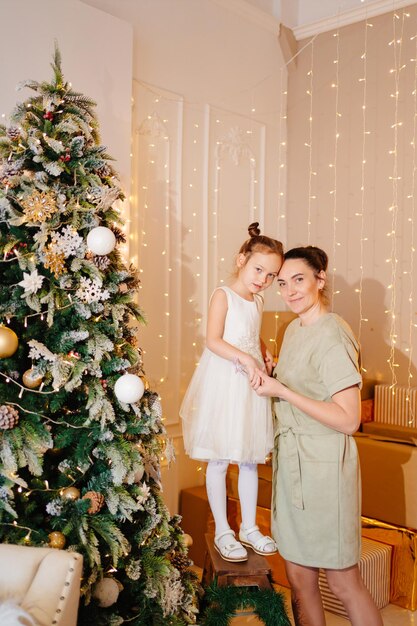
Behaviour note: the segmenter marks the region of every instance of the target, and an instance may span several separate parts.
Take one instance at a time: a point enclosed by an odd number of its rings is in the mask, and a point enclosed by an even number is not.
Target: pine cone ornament
[[[107,269],[111,262],[109,258],[106,256],[96,255],[92,255],[91,259],[94,264],[99,270],[104,271]]]
[[[21,133],[20,129],[16,126],[10,126],[7,130],[7,135],[12,141],[16,141],[20,139],[21,135]]]
[[[19,415],[18,411],[9,405],[0,405],[0,429],[5,430],[14,428],[17,424],[19,420]]]
[[[172,565],[180,572],[182,572],[192,565],[192,561],[188,558],[187,554],[182,553],[178,552],[174,552],[173,556],[170,559]]]
[[[119,228],[113,225],[112,230],[116,238],[116,240],[118,244],[122,243],[126,243],[126,237],[124,232]]]
[[[96,167],[96,172],[102,179],[111,175],[111,168],[105,162],[103,165],[97,168]]]
[[[103,506],[105,501],[104,497],[101,493],[93,491],[87,491],[83,497],[83,499],[90,499],[91,503],[90,508],[86,511],[90,514],[94,514],[99,512]]]

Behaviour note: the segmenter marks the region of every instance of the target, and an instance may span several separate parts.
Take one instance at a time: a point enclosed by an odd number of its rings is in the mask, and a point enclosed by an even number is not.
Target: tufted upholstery
[[[8,544],[0,544],[0,602],[12,600],[17,603],[35,619],[38,626],[76,626],[80,591],[80,584],[82,568],[82,556],[76,553],[48,548],[41,548]]]

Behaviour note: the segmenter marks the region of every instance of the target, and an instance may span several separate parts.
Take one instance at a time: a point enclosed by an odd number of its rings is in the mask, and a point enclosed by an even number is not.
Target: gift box
[[[390,545],[380,543],[366,538],[362,538],[362,547],[359,567],[364,583],[375,602],[376,606],[380,609],[387,605],[390,600],[390,581],[391,555],[392,549]],[[347,613],[343,605],[334,595],[330,590],[324,570],[320,570],[319,577],[319,584],[324,608],[328,611],[339,615],[348,618]]]
[[[367,517],[398,526],[417,529],[417,446],[385,440],[381,437],[377,437],[358,433],[355,437],[360,459],[362,482],[362,514]]]
[[[271,509],[272,493],[272,469],[271,465],[263,464],[258,464],[258,497],[257,502],[258,506]],[[239,467],[235,464],[230,464],[228,469],[226,481],[227,496],[233,499],[239,500],[238,487]]]
[[[370,398],[361,401],[361,423],[366,424],[373,421],[374,413],[374,399]]]
[[[412,387],[387,384],[376,384],[375,389],[374,418],[376,422],[401,426],[415,428],[415,416],[417,412],[417,387]]]
[[[206,550],[205,537],[205,533],[209,532],[214,535],[214,520],[209,505],[205,485],[184,489],[180,493],[180,501],[179,512],[182,517],[181,527],[185,533],[189,534],[192,538],[193,542],[188,551],[190,559],[199,567],[203,567]]]
[[[417,547],[417,531],[388,524],[371,518],[362,517],[362,536],[392,547],[390,594],[390,601],[391,603],[413,611],[417,609],[417,567],[416,563]]]

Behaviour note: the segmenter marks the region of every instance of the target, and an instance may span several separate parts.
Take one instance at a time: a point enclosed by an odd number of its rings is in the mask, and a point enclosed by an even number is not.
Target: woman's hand
[[[274,366],[274,362],[273,357],[269,350],[267,349],[266,348],[264,355],[263,355],[266,372],[267,372],[268,376],[270,376],[272,372]]]
[[[281,382],[274,378],[269,376],[265,373],[260,370],[257,371],[259,380],[252,383],[252,387],[256,392],[259,396],[274,397],[283,397],[283,393],[285,393],[286,388]]]

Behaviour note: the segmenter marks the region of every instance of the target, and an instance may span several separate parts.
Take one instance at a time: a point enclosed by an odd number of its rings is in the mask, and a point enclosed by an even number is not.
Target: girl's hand
[[[271,374],[274,366],[274,362],[272,354],[270,353],[268,349],[266,349],[265,352],[264,357],[264,361],[266,372],[269,377]]]
[[[263,371],[258,370],[259,381],[254,380],[252,387],[256,392],[259,396],[272,397],[276,397],[283,398],[283,394],[285,394],[286,387],[278,380],[267,375]]]
[[[259,380],[258,372],[263,371],[260,369],[260,365],[256,359],[248,354],[244,355],[237,360],[242,367],[244,371],[248,376],[251,385],[261,382]]]

